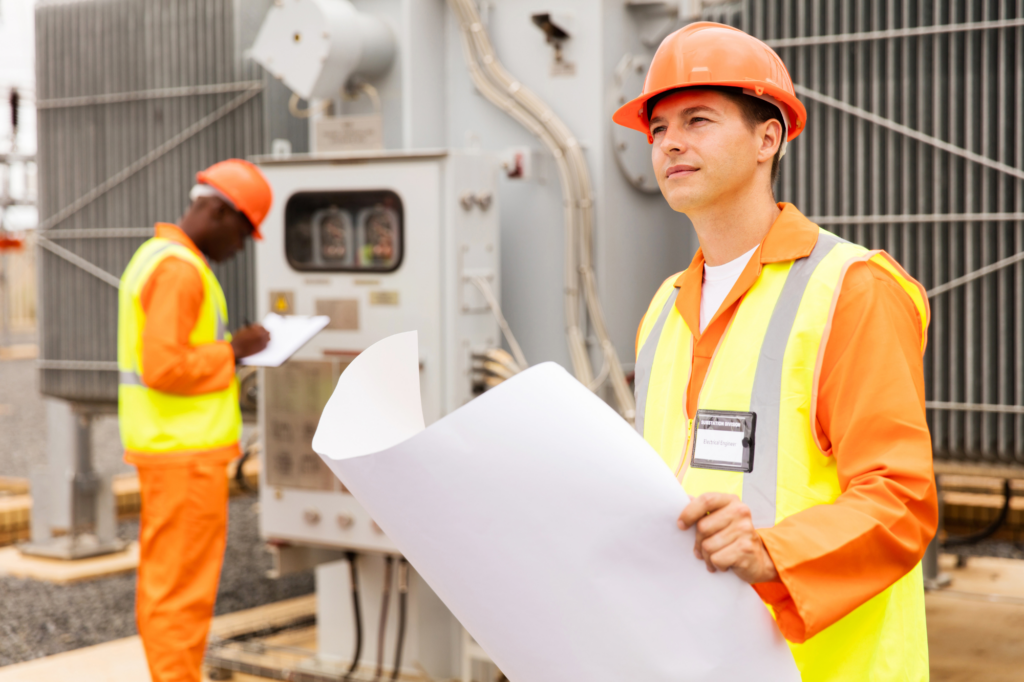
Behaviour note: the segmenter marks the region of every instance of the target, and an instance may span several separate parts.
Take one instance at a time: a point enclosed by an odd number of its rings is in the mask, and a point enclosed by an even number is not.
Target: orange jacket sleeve
[[[831,625],[902,577],[920,561],[937,528],[938,512],[932,464],[932,447],[925,416],[923,366],[920,347],[920,323],[917,309],[895,281],[878,265],[861,262],[850,267],[841,290],[821,367],[817,422],[820,444],[835,458],[842,493],[834,504],[815,506],[787,518],[773,528],[758,531],[779,573],[781,582],[754,585],[761,598],[774,608],[780,629],[789,641],[800,643]]]
[[[147,317],[142,336],[142,377],[147,386],[160,391],[181,395],[197,395],[227,389],[235,375],[235,359],[230,343],[222,341],[194,346],[189,343],[189,336],[197,321],[204,296],[203,282],[195,266],[175,257],[168,257],[160,263],[150,276],[141,293],[141,303]]]

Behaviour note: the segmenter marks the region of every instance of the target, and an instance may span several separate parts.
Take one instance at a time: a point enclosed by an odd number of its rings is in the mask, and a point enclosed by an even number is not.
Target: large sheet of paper
[[[271,337],[269,345],[262,351],[242,359],[241,364],[249,366],[266,367],[279,367],[329,324],[330,320],[328,316],[310,316],[296,315],[282,316],[272,312],[267,314],[260,324],[270,332]]]
[[[418,337],[412,332],[387,338],[359,355],[343,374],[322,415],[312,446],[512,682],[723,682],[727,681],[798,682],[799,674],[785,642],[753,590],[730,572],[712,574],[692,555],[693,533],[678,530],[675,520],[689,498],[651,447],[616,413],[555,363],[537,364],[426,428],[420,406]]]

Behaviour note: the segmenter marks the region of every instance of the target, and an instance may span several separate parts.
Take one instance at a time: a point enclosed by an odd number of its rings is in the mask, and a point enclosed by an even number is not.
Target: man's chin
[[[677,191],[669,193],[666,197],[667,202],[674,211],[682,213],[689,213],[692,211],[699,210],[707,203],[702,195],[688,191],[686,192]]]

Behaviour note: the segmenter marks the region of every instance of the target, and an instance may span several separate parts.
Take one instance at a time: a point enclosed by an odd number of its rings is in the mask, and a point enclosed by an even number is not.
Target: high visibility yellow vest
[[[226,332],[227,306],[221,286],[205,261],[184,245],[164,238],[153,238],[144,243],[136,252],[122,276],[119,295],[118,344],[119,385],[119,418],[122,441],[127,450],[145,453],[180,453],[211,450],[232,445],[238,442],[241,432],[241,419],[236,380],[225,390],[193,396],[174,395],[147,387],[142,379],[142,333],[147,319],[141,303],[141,293],[149,277],[164,259],[172,256],[193,264],[201,275],[205,293],[199,316],[189,338],[192,346],[231,339]]]
[[[841,493],[835,461],[821,450],[813,423],[816,404],[817,374],[824,348],[822,343],[845,271],[853,262],[870,260],[886,269],[911,297],[921,314],[923,347],[927,322],[927,302],[919,287],[883,252],[868,251],[821,229],[816,246],[807,258],[764,265],[760,276],[742,300],[713,357],[698,399],[698,408],[756,413],[756,434],[753,468],[749,473],[687,467],[681,482],[691,497],[712,491],[736,494],[750,507],[756,528],[771,527],[791,515],[815,505],[833,503]],[[803,644],[789,644],[804,681],[915,682],[928,679],[929,672],[921,564],[900,580]],[[692,456],[692,415],[687,415],[687,388],[692,361],[693,337],[675,305],[674,275],[658,289],[640,330],[636,369],[637,429],[678,475]]]

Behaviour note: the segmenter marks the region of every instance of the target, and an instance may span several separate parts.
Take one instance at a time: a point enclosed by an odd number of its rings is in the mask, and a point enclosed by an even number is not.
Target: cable
[[[508,343],[516,362],[522,370],[526,369],[529,365],[502,312],[499,304],[489,284],[483,277],[474,276],[469,279],[481,293],[491,310]]]
[[[398,587],[399,599],[398,628],[394,663],[391,680],[398,680],[400,674],[406,624],[408,594],[409,584],[409,566],[406,558],[402,557],[399,559],[398,574]]]
[[[393,564],[393,557],[387,556],[385,560],[384,582],[383,586],[381,610],[379,621],[377,655],[377,664],[374,679],[379,680],[383,674],[384,660],[384,651],[386,640],[386,631],[392,578]]]
[[[1010,509],[1012,496],[1012,492],[1010,479],[1004,479],[1003,491],[1004,499],[1004,503],[996,519],[987,527],[975,533],[966,536],[956,537],[947,537],[942,544],[944,548],[968,545],[976,543],[993,535],[1002,527],[1008,517]]]
[[[565,305],[567,341],[575,376],[585,385],[595,387],[593,370],[582,327],[581,292],[582,301],[609,367],[608,375],[619,410],[629,422],[635,419],[635,402],[608,334],[594,279],[592,264],[593,203],[589,171],[578,141],[551,108],[509,74],[500,64],[481,21],[473,0],[448,0],[459,22],[467,65],[474,83],[483,96],[526,128],[546,145],[555,158],[565,199]]]
[[[356,562],[357,558],[357,553],[349,551],[345,554],[350,567],[350,573],[356,634],[355,647],[352,663],[345,675],[344,679],[348,680],[359,665],[362,647],[363,625],[360,604],[358,573]]]
[[[254,451],[259,451],[260,446],[259,442],[260,432],[258,428],[253,430],[242,449],[242,454],[238,461],[234,475],[235,481],[241,491],[250,494],[254,494],[259,491],[248,484],[243,467],[251,457]]]

